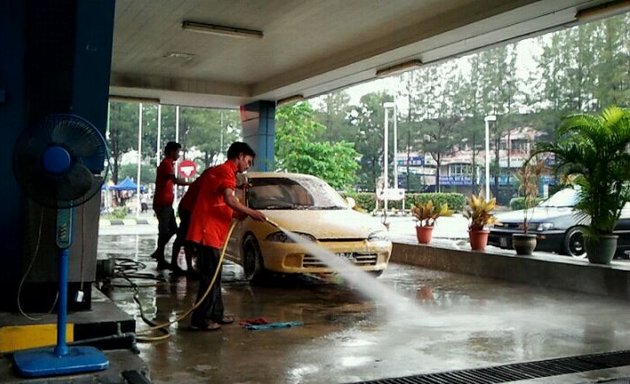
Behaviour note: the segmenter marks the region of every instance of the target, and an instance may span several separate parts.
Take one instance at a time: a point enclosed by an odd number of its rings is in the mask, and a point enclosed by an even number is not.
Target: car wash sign
[[[195,176],[196,174],[196,164],[194,161],[190,160],[184,160],[179,164],[178,173],[179,177],[186,178],[191,178]]]

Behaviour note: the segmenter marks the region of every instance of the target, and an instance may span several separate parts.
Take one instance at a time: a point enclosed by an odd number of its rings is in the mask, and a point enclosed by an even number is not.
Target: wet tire
[[[374,271],[370,271],[370,273],[373,277],[377,278],[381,276],[384,272],[384,270],[378,270]]]
[[[253,235],[247,235],[243,242],[243,263],[244,277],[247,281],[256,282],[262,280],[265,274],[264,265],[260,249],[258,245],[257,241]]]
[[[581,259],[586,257],[584,229],[580,227],[571,227],[565,234],[562,246],[561,253],[572,257]]]

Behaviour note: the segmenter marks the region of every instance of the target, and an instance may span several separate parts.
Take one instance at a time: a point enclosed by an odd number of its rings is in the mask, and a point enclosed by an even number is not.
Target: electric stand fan
[[[45,348],[22,351],[14,353],[14,365],[20,374],[29,377],[60,375],[103,370],[109,366],[109,361],[101,351],[93,347],[85,346],[67,346],[66,341],[68,268],[69,251],[72,241],[74,208],[86,202],[98,192],[108,172],[109,160],[106,142],[101,134],[90,122],[76,115],[64,114],[53,114],[44,119],[37,129],[24,132],[17,141],[13,158],[14,174],[20,186],[31,199],[44,206],[57,209],[56,228],[56,245],[59,251],[58,278],[57,345],[53,348]]]

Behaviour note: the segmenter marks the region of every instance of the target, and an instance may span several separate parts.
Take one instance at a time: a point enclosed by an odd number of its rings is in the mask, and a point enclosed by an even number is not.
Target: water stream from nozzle
[[[303,247],[305,252],[317,257],[322,262],[343,278],[345,283],[356,289],[365,296],[373,300],[378,304],[386,307],[390,313],[398,313],[411,310],[416,311],[420,310],[416,305],[414,301],[400,294],[391,288],[377,280],[374,276],[358,267],[350,261],[335,254],[321,247],[309,239],[285,229],[280,226],[271,220],[267,219],[269,223],[275,226],[282,231],[292,240]]]

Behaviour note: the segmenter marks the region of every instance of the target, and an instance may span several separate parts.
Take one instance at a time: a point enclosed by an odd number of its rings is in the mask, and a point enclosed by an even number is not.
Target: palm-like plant
[[[554,155],[556,169],[562,176],[573,175],[576,184],[580,186],[579,201],[575,208],[591,217],[589,236],[612,234],[623,207],[630,199],[630,191],[627,184],[630,179],[630,155],[628,151],[630,143],[630,110],[612,106],[607,108],[598,116],[583,114],[571,115],[564,119],[557,132],[557,139],[552,142],[539,144],[533,154],[550,153]]]
[[[418,220],[418,226],[434,226],[437,219],[442,216],[452,216],[453,211],[448,208],[448,204],[446,203],[439,205],[434,205],[431,199],[427,203],[419,203],[413,206],[411,210],[412,215]]]
[[[481,193],[479,196],[471,195],[467,200],[467,205],[464,211],[464,217],[470,219],[469,230],[484,230],[486,227],[497,223],[497,219],[492,213],[496,206],[496,199],[492,198],[489,200],[485,200]]]

